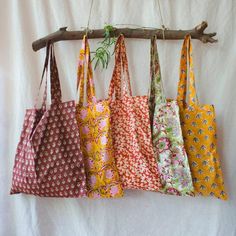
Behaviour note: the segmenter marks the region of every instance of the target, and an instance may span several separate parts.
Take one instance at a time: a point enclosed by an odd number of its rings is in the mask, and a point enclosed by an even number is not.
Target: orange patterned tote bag
[[[194,184],[195,193],[204,196],[214,196],[218,198],[226,200],[227,199],[227,195],[225,191],[221,167],[216,145],[217,142],[216,137],[216,127],[214,105],[203,105],[199,104],[196,93],[195,82],[193,68],[191,37],[187,35],[184,40],[181,54],[180,69],[180,78],[178,88],[178,94],[177,99],[180,109],[180,115],[182,128],[185,144],[185,146],[189,160]],[[187,89],[187,79],[189,73],[189,100],[187,105],[186,99]]]
[[[156,37],[151,38],[151,49],[150,53],[151,61],[150,65],[151,79],[151,85],[149,103],[150,113],[152,132],[152,136],[154,152],[158,165],[162,187],[159,191],[163,193],[182,196],[193,196],[193,184],[187,155],[184,147],[184,143],[181,129],[179,113],[179,108],[176,100],[167,101],[164,92],[161,75],[159,60],[156,42]]]
[[[111,113],[111,120],[112,132],[114,143],[115,157],[120,176],[122,180],[124,188],[129,189],[140,189],[145,190],[158,191],[161,186],[159,176],[156,160],[155,161],[152,145],[149,115],[148,100],[148,96],[132,96],[126,51],[124,39],[124,35],[120,35],[116,42],[115,51],[115,65],[109,90],[109,94]]]
[[[110,112],[108,100],[97,101],[95,95],[95,90],[94,86],[89,44],[86,35],[84,37],[80,54],[78,68],[78,73],[77,88],[79,91],[79,101],[77,105],[77,120],[80,131],[81,143],[82,150],[85,160],[87,177],[88,197],[95,198],[104,198],[119,197],[123,196],[123,191],[117,168],[115,164],[111,133],[110,122]],[[85,91],[84,87],[86,87],[87,105],[84,104]],[[86,78],[86,86],[85,83],[85,76]]]

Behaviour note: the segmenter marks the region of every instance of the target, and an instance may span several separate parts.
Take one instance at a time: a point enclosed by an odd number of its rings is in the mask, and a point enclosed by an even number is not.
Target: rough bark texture
[[[163,29],[150,29],[134,28],[136,29],[128,28],[113,28],[115,29],[112,35],[115,36],[122,34],[127,38],[137,38],[148,39],[155,35],[156,35],[158,39],[173,40],[177,40],[184,39],[185,35],[190,34],[193,39],[197,39],[205,43],[214,43],[218,41],[213,38],[217,33],[204,33],[204,31],[208,25],[204,20],[201,24],[190,30],[171,30],[167,29],[163,31]],[[57,31],[33,42],[32,46],[34,51],[36,51],[46,46],[48,41],[55,42],[66,40],[78,40],[83,38],[85,31],[66,31],[67,27],[63,27]],[[104,38],[104,29],[98,29],[94,30],[89,30],[87,33],[88,38]]]

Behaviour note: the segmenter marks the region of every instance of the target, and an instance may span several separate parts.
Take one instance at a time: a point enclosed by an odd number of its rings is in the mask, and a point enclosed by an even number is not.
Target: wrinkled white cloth
[[[124,199],[106,200],[68,199],[52,199],[21,195],[9,196],[15,152],[24,119],[25,109],[33,106],[33,102],[39,85],[43,64],[45,49],[36,52],[32,51],[31,43],[35,40],[59,29],[59,27],[68,26],[68,30],[77,30],[81,27],[86,27],[89,13],[90,1],[76,0],[40,0],[0,0],[0,95],[0,236],[29,236],[33,235],[52,236],[76,235],[87,236],[113,235],[118,236],[167,236],[171,235],[180,236],[236,236],[236,166],[235,162],[236,116],[236,101],[235,97],[236,81],[236,1],[217,0],[191,1],[187,0],[169,1],[160,0],[164,21],[167,27],[173,29],[191,29],[205,19],[209,24],[207,32],[217,32],[218,44],[204,44],[197,40],[193,40],[194,63],[198,93],[201,103],[213,103],[216,109],[218,128],[218,141],[226,187],[229,194],[229,201],[225,202],[214,198],[195,197],[197,198],[168,196],[157,193],[140,191],[127,191]],[[143,26],[160,27],[161,23],[157,3],[153,0],[94,0],[90,28],[102,28],[105,23],[116,24],[135,24]],[[149,83],[149,56],[150,40],[144,40],[126,39],[133,94],[147,94]],[[76,67],[81,41],[57,42],[55,47],[63,93],[64,100],[72,99],[76,97],[75,87],[76,83]],[[165,90],[168,97],[176,97],[178,80],[180,52],[182,41],[164,41],[158,40],[158,47]],[[95,70],[95,81],[98,97],[102,98],[106,97],[114,63],[113,57],[108,70]],[[90,40],[91,50],[95,50],[98,40]]]

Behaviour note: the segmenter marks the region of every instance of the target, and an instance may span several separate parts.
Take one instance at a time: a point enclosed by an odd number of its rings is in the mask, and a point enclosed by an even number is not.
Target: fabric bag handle
[[[156,39],[157,39],[155,35],[151,38],[150,57],[150,75],[151,81],[149,99],[150,102],[154,107],[156,102],[158,104],[162,103],[166,103],[166,97],[165,97],[163,85],[162,80],[160,66],[158,53]]]
[[[79,105],[83,106],[84,102],[85,93],[84,89],[85,79],[85,72],[86,74],[86,88],[87,102],[90,103],[96,102],[95,92],[95,88],[93,79],[93,75],[91,59],[90,54],[90,49],[87,37],[88,36],[84,35],[82,43],[82,46],[80,50],[78,66],[77,73],[77,92],[79,92]]]
[[[43,95],[42,107],[41,107],[45,112],[46,108],[47,92],[47,81],[48,69],[49,63],[50,47],[50,42],[47,42],[46,51],[45,59],[44,64],[43,71],[41,77],[40,85],[39,85],[37,97],[36,97],[34,105],[34,109],[36,109],[38,103],[40,90],[44,79],[45,74],[46,74],[46,78],[44,90]]]
[[[181,103],[185,106],[187,103],[186,99],[187,91],[187,87],[188,69],[189,67],[189,101],[188,101],[190,106],[198,104],[198,100],[196,90],[195,84],[195,80],[193,68],[192,46],[191,41],[191,37],[190,35],[186,35],[182,46],[180,64],[180,76],[179,80],[178,89],[177,101]]]
[[[84,104],[85,90],[84,92],[85,76],[85,70],[86,72],[86,88],[87,102],[89,103],[96,102],[95,92],[95,88],[93,79],[93,75],[92,64],[90,54],[90,49],[87,36],[85,35],[84,35],[81,49],[80,50],[78,66],[77,73],[77,92],[79,92],[79,104],[82,105]]]
[[[50,75],[51,93],[51,103],[53,104],[62,102],[61,101],[62,96],[61,93],[61,87],[60,83],[58,70],[55,55],[54,48],[54,44],[51,44],[50,62]]]
[[[46,109],[47,91],[48,75],[48,68],[50,63],[50,82],[51,102],[52,104],[56,103],[61,102],[61,90],[58,72],[54,50],[54,45],[49,42],[48,41],[46,49],[46,53],[43,71],[42,74],[40,84],[38,91],[38,95],[37,95],[35,103],[34,108],[36,108],[38,102],[39,94],[45,75],[46,75],[45,88],[44,86],[43,99],[41,108],[44,112]]]
[[[109,96],[110,100],[114,94],[116,99],[121,99],[122,97],[122,93],[126,96],[132,96],[132,92],[131,88],[130,77],[128,67],[128,61],[126,53],[126,49],[125,45],[124,36],[121,34],[118,38],[116,42],[115,49],[115,64],[112,77],[110,84],[109,91]],[[122,78],[124,75],[124,81]]]

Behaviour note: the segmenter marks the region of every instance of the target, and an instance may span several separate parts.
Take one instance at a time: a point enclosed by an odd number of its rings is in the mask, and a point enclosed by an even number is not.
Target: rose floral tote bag
[[[14,164],[11,194],[23,193],[46,197],[81,197],[86,196],[87,189],[86,186],[86,179],[84,161],[80,147],[80,141],[79,132],[76,120],[75,111],[75,101],[61,102],[61,91],[60,84],[53,45],[48,44],[47,49],[44,69],[41,84],[44,77],[44,72],[48,70],[48,62],[50,56],[50,73],[51,95],[51,105],[47,110],[46,106],[47,78],[46,79],[43,102],[41,109],[36,109],[36,104],[33,109],[28,109],[26,112],[23,128],[17,150]]]
[[[79,58],[77,87],[80,95],[79,102],[76,107],[77,120],[80,131],[81,143],[82,150],[85,158],[87,179],[88,197],[95,198],[104,198],[119,197],[123,196],[123,191],[117,168],[115,164],[113,146],[111,134],[110,119],[110,112],[108,100],[96,101],[92,67],[90,57],[90,50],[87,38],[88,37],[84,36]],[[84,92],[85,78],[86,80],[86,93]],[[85,104],[84,98],[86,94],[86,97],[87,104]],[[86,70],[86,76],[84,75]]]
[[[156,37],[151,38],[151,48],[150,55],[151,59],[150,63],[151,81],[151,85],[149,103],[152,131],[153,146],[161,181],[162,187],[159,191],[163,193],[177,195],[193,195],[193,188],[192,179],[187,156],[184,145],[180,123],[179,112],[179,108],[176,100],[167,101],[163,89],[159,60],[156,42]]]
[[[114,143],[115,157],[120,176],[122,180],[124,188],[129,189],[140,189],[145,190],[158,191],[161,186],[157,167],[153,152],[149,117],[148,100],[148,96],[132,96],[126,51],[124,39],[124,35],[120,35],[116,42],[115,51],[115,65],[109,90],[109,94],[111,113],[111,120],[112,132]]]
[[[191,39],[189,35],[187,35],[184,40],[181,54],[180,69],[180,75],[177,100],[180,108],[180,116],[185,145],[190,164],[195,192],[197,194],[205,196],[214,196],[218,198],[226,200],[227,199],[227,195],[225,191],[220,161],[217,151],[215,112],[213,105],[203,105],[199,104],[196,93],[193,66],[192,50]],[[188,103],[186,102],[187,86],[187,72],[189,75],[189,99]]]

